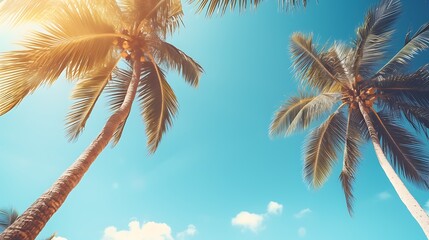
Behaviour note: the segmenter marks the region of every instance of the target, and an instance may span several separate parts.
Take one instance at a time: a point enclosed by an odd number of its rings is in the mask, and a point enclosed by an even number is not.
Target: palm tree
[[[2,231],[11,225],[16,221],[19,216],[18,212],[14,209],[12,208],[7,210],[5,209],[0,209],[0,227],[1,231],[0,232]],[[54,240],[54,238],[58,235],[55,233],[49,237],[45,240]]]
[[[221,12],[223,15],[229,7],[232,11],[237,5],[240,11],[244,10],[250,6],[256,8],[263,0],[189,0],[190,3],[196,3],[197,7],[197,12],[201,12],[206,8],[206,15],[209,16],[213,15],[217,11]],[[295,7],[302,6],[306,7],[308,0],[278,0],[279,7],[286,10]]]
[[[19,215],[17,211],[15,209],[11,208],[12,209],[0,209],[0,229],[3,230],[10,226],[11,224],[15,222]]]
[[[424,66],[410,73],[405,73],[405,67],[416,54],[429,47],[429,24],[425,24],[413,35],[407,34],[404,46],[384,65],[379,64],[385,57],[389,41],[394,31],[393,24],[400,14],[401,6],[399,0],[385,0],[369,10],[363,24],[357,31],[357,38],[351,46],[335,42],[330,48],[318,50],[313,43],[312,35],[293,34],[290,47],[293,58],[293,64],[303,85],[307,90],[297,96],[291,98],[278,109],[270,126],[270,135],[288,135],[295,131],[308,128],[311,123],[324,116],[328,118],[310,133],[306,141],[304,161],[304,178],[311,186],[317,188],[324,184],[338,158],[338,153],[343,151],[343,165],[340,177],[344,191],[348,209],[351,215],[353,200],[352,185],[361,154],[359,148],[366,141],[371,140],[381,166],[402,201],[420,225],[427,237],[429,237],[429,217],[407,189],[395,171],[417,185],[429,189],[429,158],[422,143],[413,133],[425,133],[428,138],[429,120],[429,68]],[[404,127],[403,119],[409,122],[410,126]]]
[[[0,235],[0,239],[12,239],[29,240],[35,238],[50,218],[60,207],[68,195],[81,179],[92,163],[110,141],[114,146],[120,139],[133,102],[136,98],[140,104],[141,114],[146,125],[147,142],[150,154],[155,152],[163,134],[171,126],[173,118],[177,110],[177,101],[174,93],[167,81],[164,69],[173,69],[178,71],[190,85],[196,87],[202,72],[201,66],[183,52],[165,41],[166,36],[173,33],[181,23],[182,12],[180,0],[98,0],[10,0],[4,2],[0,9],[0,16],[17,24],[30,21],[38,23],[38,27],[21,42],[21,49],[0,54],[0,115],[5,114],[41,85],[50,85],[62,75],[76,84],[71,96],[75,100],[66,118],[66,127],[70,141],[76,139],[84,128],[85,124],[102,92],[106,92],[113,112],[98,136],[80,156],[70,168],[8,228]]]

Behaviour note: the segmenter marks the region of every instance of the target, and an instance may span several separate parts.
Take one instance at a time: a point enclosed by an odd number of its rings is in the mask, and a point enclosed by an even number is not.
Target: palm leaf
[[[310,185],[316,188],[320,187],[325,182],[331,171],[331,170],[337,159],[337,152],[342,149],[344,142],[344,136],[346,131],[347,121],[342,112],[338,111],[333,114],[322,124],[311,132],[306,141],[305,149],[304,178]]]
[[[394,167],[401,174],[414,183],[425,188],[429,188],[428,182],[429,178],[429,160],[422,144],[417,138],[404,128],[400,127],[400,123],[398,121],[394,120],[386,113],[382,111],[377,113],[373,109],[370,113],[372,121],[381,141],[383,150],[387,152]]]
[[[429,106],[429,72],[425,66],[410,74],[398,74],[390,76],[386,78],[378,78],[372,82],[373,86],[377,88],[379,92],[383,95],[383,98],[380,98],[380,102],[381,106],[389,105],[392,106],[397,103],[408,104],[426,108]]]
[[[178,71],[184,78],[189,84],[195,87],[197,86],[200,78],[203,71],[202,67],[193,59],[187,55],[182,51],[174,46],[166,42],[160,40],[155,42],[153,49],[159,62],[165,64],[168,68],[172,68]]]
[[[18,212],[14,209],[7,210],[3,209],[0,209],[0,228],[6,229],[8,227],[14,223],[19,216]]]
[[[429,110],[428,108],[418,107],[410,105],[402,104],[398,104],[398,106],[401,110],[403,114],[409,122],[417,132],[422,132],[427,136],[425,137],[429,138]]]
[[[232,10],[236,8],[237,5],[240,11],[241,11],[249,7],[248,5],[250,5],[254,7],[257,7],[260,2],[262,2],[262,0],[191,0],[188,2],[192,3],[196,3],[197,5],[197,12],[201,12],[205,10],[206,8],[206,15],[209,16],[213,15],[215,12],[219,12],[223,15],[229,7]]]
[[[279,135],[281,134],[288,135],[297,130],[298,129],[307,129],[311,122],[317,119],[322,115],[328,111],[332,109],[333,105],[339,100],[340,96],[339,94],[321,94],[317,96],[307,95],[301,94],[300,96],[291,98],[277,110],[274,117],[270,127],[270,135]]]
[[[117,68],[113,73],[113,78],[109,82],[106,87],[107,98],[109,99],[110,108],[112,112],[116,112],[120,107],[124,101],[132,77],[132,73],[128,65],[128,69],[121,69]],[[114,134],[112,138],[112,147],[116,145],[119,141],[122,135],[126,121],[128,117],[128,115],[123,122],[119,125]]]
[[[263,0],[190,0],[190,3],[196,3],[197,7],[197,12],[201,12],[206,10],[206,16],[210,16],[217,12],[224,14],[228,8],[234,10],[238,6],[239,11],[242,11],[250,7],[256,8]],[[279,0],[278,2],[281,9],[285,9],[285,10],[300,6],[307,7],[307,0]]]
[[[330,61],[332,61],[331,66],[335,66],[335,71],[340,81],[348,83],[349,87],[354,81],[353,76],[353,69],[350,67],[353,65],[354,55],[353,49],[342,43],[335,42],[337,43],[334,43],[329,52],[334,52],[332,53],[335,57]]]
[[[404,117],[418,133],[423,132],[429,139],[429,109],[424,107],[417,106],[407,103],[391,101],[387,101],[384,106],[386,107],[385,110],[389,112],[393,117]]]
[[[125,20],[131,29],[131,33],[135,35],[138,31],[149,32],[147,31],[161,33],[165,39],[166,32],[172,33],[177,27],[181,25],[182,21],[181,19],[183,15],[181,4],[180,0],[122,0],[118,2],[124,14],[129,18]]]
[[[31,55],[32,52],[28,50],[21,50],[19,51],[14,51],[3,53],[0,57],[2,63],[0,66],[0,115],[5,114],[22,101],[25,96],[35,90],[39,85],[45,81],[45,78],[37,72],[37,69],[29,68],[30,64],[35,61],[35,56]]]
[[[300,33],[294,33],[291,38],[290,50],[293,57],[293,67],[297,70],[297,74],[304,84],[317,89],[321,91],[325,91],[331,88],[335,84],[341,83],[336,77],[336,71],[341,65],[339,60],[334,61],[330,61],[326,54],[320,54],[313,44],[312,36],[306,36]],[[332,63],[335,63],[339,65],[332,66]]]
[[[166,1],[150,0],[119,0],[119,5],[124,13],[128,18],[129,27],[130,26],[134,25],[132,24],[137,24],[141,23],[144,19],[148,19],[155,16],[157,8],[161,7],[161,5],[166,3]]]
[[[96,10],[100,15],[105,17],[115,28],[117,33],[118,32],[119,32],[123,30],[123,29],[127,29],[128,26],[125,25],[126,21],[126,17],[125,15],[118,4],[119,1],[115,0],[100,0],[94,1],[90,0],[86,0],[86,4],[91,6],[91,8],[96,9]]]
[[[77,138],[83,130],[88,119],[96,103],[108,82],[111,78],[112,73],[119,59],[111,57],[108,62],[100,67],[93,70],[84,77],[80,79],[72,93],[71,98],[76,101],[71,107],[69,112],[66,117],[66,127],[69,140],[73,140]]]
[[[56,238],[57,234],[55,233],[52,234],[52,235],[45,239],[48,240],[54,240],[52,239]]]
[[[77,1],[70,1],[66,7],[59,8],[54,10],[60,14],[51,17],[52,23],[44,22],[43,25],[45,29],[39,32],[34,32],[21,44],[25,50],[13,51],[2,54],[0,58],[2,65],[0,68],[0,114],[4,114],[15,106],[28,94],[44,83],[50,84],[56,80],[66,68],[68,77],[73,78],[83,75],[102,64],[110,52],[112,45],[111,41],[114,37],[109,35],[113,32],[113,28],[102,19],[96,12]]]
[[[344,155],[343,164],[343,168],[339,177],[342,185],[346,200],[346,204],[350,215],[352,215],[353,211],[353,203],[354,199],[353,190],[353,184],[357,167],[358,166],[361,155],[359,148],[363,142],[359,126],[362,121],[362,117],[359,111],[350,109],[347,121],[347,125],[345,139]]]
[[[175,30],[184,25],[182,19],[184,14],[182,9],[182,5],[180,0],[173,0],[170,6],[169,7],[168,16],[167,19],[166,19],[164,37],[166,33],[173,34]]]
[[[153,62],[144,62],[142,65],[142,72],[141,83],[138,90],[142,115],[146,126],[146,131],[149,150],[152,154],[156,150],[164,132],[172,125],[172,121],[178,107],[176,98],[173,91],[167,82],[163,71]]]
[[[60,8],[58,16],[52,17],[52,23],[47,23],[43,24],[43,31],[37,31],[32,33],[22,44],[24,48],[31,49],[36,57],[36,61],[29,67],[36,68],[44,75],[47,81],[53,81],[57,79],[64,70],[66,70],[66,76],[70,79],[77,78],[103,63],[113,46],[112,41],[120,35],[115,33],[115,28],[100,15],[100,13],[79,1],[70,1],[68,8]]]
[[[46,20],[51,16],[56,13],[56,10],[63,4],[63,0],[5,0],[0,3],[0,22],[5,23],[10,23],[12,27],[20,24],[24,24],[30,22],[42,22]]]
[[[399,69],[410,62],[415,55],[429,47],[429,23],[425,23],[411,38],[407,37],[406,40],[405,45],[400,49],[396,55],[392,57],[390,61],[385,64],[378,72],[380,74],[387,74]]]
[[[353,66],[354,77],[360,75],[368,78],[374,67],[378,64],[380,60],[384,58],[385,52],[392,35],[394,31],[393,26],[400,13],[400,9],[401,5],[399,0],[383,0],[380,4],[370,9],[366,15],[364,24],[357,30],[357,39],[355,43],[355,60]]]

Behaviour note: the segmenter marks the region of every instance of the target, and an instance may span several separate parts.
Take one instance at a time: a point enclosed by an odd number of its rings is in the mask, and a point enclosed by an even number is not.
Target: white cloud
[[[60,237],[56,237],[52,238],[52,240],[68,240],[66,238]]]
[[[386,191],[382,192],[378,194],[377,193],[377,197],[378,199],[383,201],[386,200],[390,199],[391,197],[390,193]]]
[[[191,224],[189,225],[188,225],[187,229],[177,234],[177,238],[180,240],[182,240],[188,237],[191,237],[196,235],[197,231],[196,226]]]
[[[262,229],[264,221],[270,216],[268,215],[277,215],[281,214],[283,209],[283,205],[279,203],[272,201],[270,201],[267,206],[267,212],[262,214],[251,213],[247,211],[242,211],[235,216],[231,221],[232,225],[235,226],[239,227],[243,230],[249,230],[255,233],[256,233]]]
[[[306,228],[302,227],[301,226],[298,230],[298,236],[302,238],[306,236],[307,233]]]
[[[281,214],[283,209],[283,205],[280,204],[276,202],[272,201],[270,202],[269,203],[267,207],[267,212],[268,214],[277,215]]]
[[[295,218],[302,218],[311,213],[312,212],[311,209],[307,208],[306,208],[304,209],[303,209],[297,213],[295,214],[294,215]]]
[[[241,229],[246,229],[251,230],[251,231],[256,233],[257,232],[262,228],[262,224],[264,220],[264,216],[260,214],[258,214],[250,213],[246,211],[242,211],[233,218],[231,222],[233,226],[237,226],[243,228]]]
[[[105,228],[104,233],[103,240],[173,240],[173,237],[171,235],[171,229],[168,225],[164,223],[148,222],[144,224],[140,227],[140,223],[137,221],[131,221],[128,226],[129,226],[129,230],[123,230],[117,231],[119,230],[113,226]]]

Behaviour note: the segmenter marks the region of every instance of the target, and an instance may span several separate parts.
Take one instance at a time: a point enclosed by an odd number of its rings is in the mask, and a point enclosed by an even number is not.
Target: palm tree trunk
[[[401,200],[407,208],[411,214],[419,224],[427,238],[429,239],[429,217],[424,210],[415,199],[408,190],[388,161],[381,147],[377,132],[373,125],[370,117],[368,113],[368,109],[365,108],[362,103],[359,103],[359,107],[368,128],[372,141],[377,157],[381,166],[398,195]]]
[[[124,101],[120,107],[108,120],[98,136],[80,156],[45,193],[34,202],[19,218],[0,235],[0,240],[34,240],[48,221],[64,202],[69,194],[80,181],[91,165],[102,151],[108,144],[117,128],[126,118],[130,111],[132,103],[135,97],[140,77],[141,62],[136,60],[133,64],[133,75],[125,97]],[[139,57],[135,59],[141,59]]]

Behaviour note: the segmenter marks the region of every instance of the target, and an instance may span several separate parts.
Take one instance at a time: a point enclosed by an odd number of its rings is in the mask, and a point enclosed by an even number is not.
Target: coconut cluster
[[[357,109],[359,105],[359,101],[363,102],[366,107],[372,107],[377,97],[376,94],[376,88],[372,87],[361,89],[357,88],[358,83],[362,81],[362,78],[359,74],[355,79],[355,84],[353,84],[353,88],[352,89],[348,88],[343,88],[342,91],[342,96],[343,94],[342,101],[345,103],[349,104],[350,108],[355,109]]]
[[[134,37],[129,35],[127,30],[122,30],[122,34],[129,36],[131,37],[127,38],[127,39],[119,37],[113,40],[113,45],[117,46],[121,51],[121,54],[120,52],[121,57],[128,61],[134,60],[132,61],[140,60],[138,61],[143,62],[147,60],[143,54],[139,59],[136,59],[136,51],[140,50],[141,52],[145,52],[145,45],[143,40],[139,37]]]

